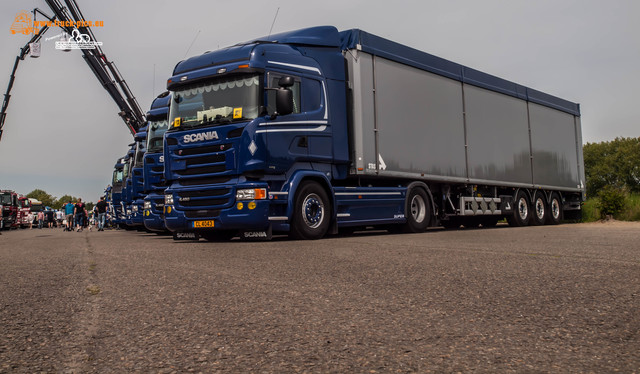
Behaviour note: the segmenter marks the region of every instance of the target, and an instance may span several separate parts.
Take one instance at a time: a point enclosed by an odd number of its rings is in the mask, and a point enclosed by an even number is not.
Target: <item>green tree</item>
[[[607,186],[623,189],[636,193],[640,192],[640,138],[617,138],[611,141],[596,143],[587,143],[583,148],[585,171],[587,182],[587,196],[597,196],[601,190]]]
[[[58,199],[54,205],[55,208],[57,209],[61,209],[62,206],[70,201],[73,203],[77,202],[77,197],[74,197],[70,195],[64,195]]]
[[[49,194],[45,191],[40,189],[36,189],[25,195],[30,198],[34,198],[42,202],[44,206],[53,206],[53,205],[56,200],[56,198]]]

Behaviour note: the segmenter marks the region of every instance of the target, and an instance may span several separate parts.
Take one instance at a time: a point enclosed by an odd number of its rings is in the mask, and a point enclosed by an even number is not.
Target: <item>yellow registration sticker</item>
[[[241,107],[239,108],[234,108],[233,111],[233,117],[234,119],[238,119],[242,118],[242,109]]]
[[[210,228],[214,227],[214,220],[204,220],[200,221],[194,221],[193,223],[193,227],[196,228]]]

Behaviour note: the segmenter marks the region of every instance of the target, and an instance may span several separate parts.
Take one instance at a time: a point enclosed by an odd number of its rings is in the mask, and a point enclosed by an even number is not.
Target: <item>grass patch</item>
[[[92,295],[96,295],[100,293],[101,291],[99,287],[95,285],[93,285],[86,288],[86,290]]]
[[[614,219],[622,221],[640,221],[640,194],[630,194],[626,196],[626,203],[624,209],[613,216]],[[594,222],[600,220],[601,218],[599,207],[599,198],[596,197],[587,199],[584,203],[582,214],[583,218],[583,222]]]

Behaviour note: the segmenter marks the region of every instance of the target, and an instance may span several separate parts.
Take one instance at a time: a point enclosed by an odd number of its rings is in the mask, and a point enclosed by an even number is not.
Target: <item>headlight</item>
[[[173,195],[169,194],[168,193],[165,197],[164,202],[165,200],[165,205],[173,205],[174,203],[173,199]]]
[[[149,201],[144,201],[144,209],[147,210],[151,209],[151,202]]]
[[[137,204],[132,206],[132,211],[134,212],[138,212],[139,208]]]
[[[267,198],[266,189],[264,188],[260,188],[256,189],[238,189],[236,193],[236,200],[258,200]]]

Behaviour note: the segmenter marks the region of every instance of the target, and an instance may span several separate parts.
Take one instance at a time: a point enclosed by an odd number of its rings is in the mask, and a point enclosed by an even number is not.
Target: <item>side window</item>
[[[321,103],[321,99],[322,91],[321,84],[318,80],[304,78],[304,94],[305,100],[303,108],[303,112],[311,112],[316,111],[320,109]]]
[[[301,84],[300,78],[294,76],[294,84],[291,88],[293,95],[293,101],[294,107],[293,114],[301,113],[301,94],[300,92]],[[276,110],[276,98],[275,100],[276,95],[275,91],[269,90],[267,93],[267,107],[269,113],[274,113]],[[278,82],[280,78],[284,76],[284,74],[280,74],[268,73],[268,88],[279,88]]]

